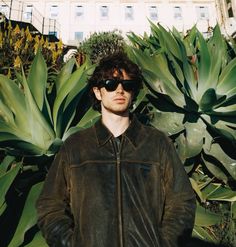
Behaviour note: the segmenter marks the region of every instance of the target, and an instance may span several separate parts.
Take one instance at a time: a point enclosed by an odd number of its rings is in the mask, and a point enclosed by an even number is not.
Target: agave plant
[[[23,211],[19,219],[13,219],[11,224],[16,225],[16,229],[6,231],[13,236],[7,246],[11,247],[20,246],[24,241],[32,246],[47,246],[39,231],[35,236],[32,242],[25,240],[25,234],[35,228],[37,218],[34,205],[42,187],[43,174],[47,164],[55,154],[64,140],[72,133],[77,130],[91,124],[93,120],[98,115],[91,110],[87,111],[90,105],[87,101],[87,86],[86,82],[88,75],[92,72],[93,67],[87,59],[82,66],[76,67],[76,62],[73,57],[62,69],[55,80],[53,97],[47,89],[48,71],[45,60],[39,50],[34,59],[27,76],[22,69],[22,74],[17,74],[17,80],[12,80],[5,76],[0,74],[0,149],[5,151],[5,153],[12,156],[7,156],[0,165],[0,190],[1,194],[0,203],[0,223],[4,224],[4,218],[11,211],[8,206],[15,201],[24,206],[19,206],[18,211]],[[8,204],[5,198],[10,198]],[[4,238],[0,241],[4,244]],[[38,159],[29,159],[35,157]],[[16,214],[15,210],[12,215]],[[28,176],[28,180],[24,178]]]
[[[214,27],[212,35],[208,40],[194,27],[184,38],[177,30],[168,31],[160,25],[151,24],[151,35],[138,36],[131,32],[128,36],[132,46],[128,48],[129,56],[142,68],[147,87],[149,91],[146,95],[146,103],[142,110],[148,114],[152,125],[164,131],[174,140],[178,153],[191,177],[191,182],[197,194],[199,201],[194,231],[195,236],[216,242],[217,238],[208,232],[204,227],[220,223],[223,216],[206,209],[206,205],[213,200],[224,201],[230,203],[231,220],[235,222],[235,212],[236,194],[232,189],[236,181],[236,157],[235,153],[236,141],[236,56],[228,53],[228,42],[222,35],[219,26]],[[210,196],[216,192],[214,199]]]
[[[49,156],[55,154],[61,143],[68,134],[70,130],[70,125],[76,113],[76,107],[83,94],[86,90],[86,82],[89,71],[92,70],[88,60],[80,67],[74,71],[75,61],[73,58],[66,64],[59,74],[55,82],[56,92],[56,96],[54,100],[50,105],[48,100],[46,91],[47,83],[47,66],[40,50],[35,57],[27,77],[23,73],[19,75],[16,81],[10,79],[4,75],[0,75],[0,140],[0,146],[6,150],[13,154],[36,155],[45,155]],[[80,110],[83,111],[82,107]]]
[[[51,96],[46,89],[47,85],[47,68],[43,56],[39,50],[31,66],[28,76],[24,76],[24,71],[18,77],[16,81],[11,80],[5,76],[0,75],[0,84],[1,88],[0,99],[0,149],[4,150],[9,154],[17,156],[17,158],[7,155],[0,167],[1,200],[0,205],[0,226],[1,224],[1,218],[6,218],[7,206],[6,197],[15,197],[17,202],[22,200],[22,186],[27,187],[27,197],[23,203],[23,207],[18,209],[22,212],[21,216],[10,224],[16,224],[16,228],[12,234],[13,236],[7,244],[8,247],[13,247],[23,245],[29,247],[39,246],[46,247],[47,245],[40,232],[36,230],[37,215],[34,206],[42,187],[42,170],[44,170],[43,164],[47,164],[47,160],[51,161],[50,157],[53,157],[64,140],[75,131],[81,128],[86,128],[93,124],[100,114],[92,109],[88,100],[86,82],[87,78],[92,72],[95,66],[90,64],[89,59],[75,70],[76,60],[77,59],[73,58],[67,62],[56,78],[53,91],[55,96]],[[145,92],[144,90],[138,97],[136,103],[136,107],[141,103]],[[39,157],[36,159],[30,159],[30,162],[24,163],[26,156],[31,157]],[[16,165],[15,159],[19,159],[19,156],[23,161]],[[13,184],[18,193],[12,194],[12,190]],[[26,183],[24,177],[28,171],[29,175]],[[26,238],[27,234],[31,236],[31,240]],[[5,229],[9,234],[9,231],[5,223]]]

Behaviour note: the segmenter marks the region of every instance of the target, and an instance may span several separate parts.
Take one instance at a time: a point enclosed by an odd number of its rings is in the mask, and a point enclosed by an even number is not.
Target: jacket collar
[[[131,122],[129,126],[125,132],[124,131],[123,136],[127,138],[133,145],[133,146],[137,147],[139,140],[138,140],[142,131],[143,130],[142,125],[138,120],[136,116],[132,116]],[[108,142],[109,140],[109,139],[113,138],[113,135],[109,130],[102,122],[101,117],[94,125],[98,143],[99,146],[101,146]]]

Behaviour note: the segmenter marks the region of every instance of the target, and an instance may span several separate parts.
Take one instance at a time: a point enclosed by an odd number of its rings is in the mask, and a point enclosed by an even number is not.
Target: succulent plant
[[[217,242],[217,238],[204,228],[216,224],[220,224],[221,214],[206,210],[206,205],[211,204],[214,199],[220,207],[222,201],[228,202],[231,206],[230,213],[230,221],[235,222],[231,215],[235,215],[236,193],[232,190],[236,183],[236,157],[235,153],[236,143],[236,57],[232,50],[233,45],[221,33],[218,25],[214,28],[211,38],[205,38],[194,26],[185,37],[175,30],[168,31],[160,25],[151,24],[151,34],[142,36],[130,33],[129,38],[131,45],[128,49],[129,56],[141,67],[148,90],[145,96],[146,100],[141,111],[149,115],[149,124],[164,131],[173,139],[178,153],[190,177],[191,182],[198,198],[198,207],[194,235],[198,237]],[[211,192],[215,195],[213,199]]]

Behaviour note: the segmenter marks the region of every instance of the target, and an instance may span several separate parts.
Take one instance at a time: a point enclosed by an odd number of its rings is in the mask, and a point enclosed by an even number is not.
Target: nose
[[[123,93],[124,91],[124,89],[121,83],[119,83],[116,89],[116,92]]]

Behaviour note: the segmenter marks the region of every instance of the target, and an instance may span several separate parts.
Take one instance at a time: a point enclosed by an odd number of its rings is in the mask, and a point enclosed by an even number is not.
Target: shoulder
[[[66,146],[70,146],[74,144],[75,143],[82,142],[90,137],[94,136],[94,126],[84,129],[81,129],[71,135],[64,141],[64,145]]]
[[[169,142],[170,140],[170,139],[167,134],[167,133],[164,132],[158,129],[151,125],[146,125],[142,123],[140,123],[142,127],[141,127],[146,134],[147,135],[153,138],[163,139],[161,140]]]

